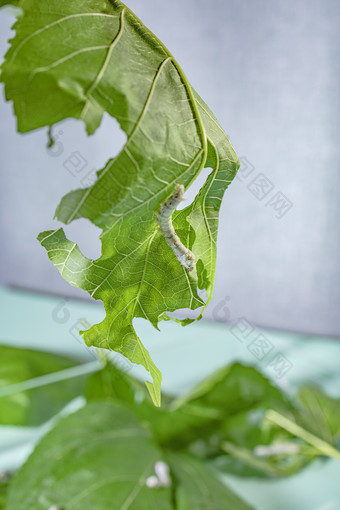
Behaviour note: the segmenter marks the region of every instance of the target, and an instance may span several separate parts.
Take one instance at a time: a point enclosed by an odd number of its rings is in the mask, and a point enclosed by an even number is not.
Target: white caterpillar
[[[147,478],[146,483],[147,488],[166,488],[171,486],[171,481],[169,465],[162,461],[157,461],[154,468],[156,474]]]
[[[174,194],[169,198],[165,204],[161,204],[160,213],[156,213],[161,233],[164,236],[167,243],[173,251],[180,264],[189,271],[193,270],[195,266],[195,257],[193,253],[183,245],[175,231],[172,222],[172,215],[180,203],[183,199],[184,191],[184,186],[180,184],[176,184]]]

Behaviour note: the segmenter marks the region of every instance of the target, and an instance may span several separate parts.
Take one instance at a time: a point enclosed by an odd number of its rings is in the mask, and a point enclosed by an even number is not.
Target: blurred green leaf
[[[140,383],[112,367],[107,367],[107,371],[114,370],[116,374],[110,378],[116,389],[110,391],[108,382],[106,390],[99,384],[97,388],[98,394],[106,394],[113,399],[127,400],[139,419],[149,425],[158,444],[167,451],[189,452],[197,457],[207,461],[219,471],[239,476],[269,478],[289,476],[299,471],[318,456],[326,455],[338,457],[334,449],[339,439],[339,400],[328,397],[318,388],[307,386],[301,389],[296,398],[288,398],[265,377],[252,367],[243,366],[237,363],[214,373],[185,396],[173,399],[165,395],[163,408],[157,409],[146,399]],[[302,435],[308,431],[316,435],[320,443],[318,449],[289,427],[289,423],[302,427]],[[129,388],[129,398],[125,399],[119,383],[123,380]],[[267,419],[271,413],[279,417],[279,421]],[[286,427],[287,423],[281,420],[291,420]],[[94,376],[99,379],[99,373]]]
[[[236,363],[214,373],[195,388],[187,396],[181,397],[174,402],[172,407],[182,412],[192,410],[201,410],[201,415],[205,421],[201,423],[197,420],[194,428],[203,427],[200,436],[207,436],[205,455],[218,455],[220,441],[226,440],[234,442],[240,445],[258,444],[259,434],[258,427],[264,418],[266,410],[271,408],[285,410],[292,408],[287,397],[264,376],[254,368]],[[271,441],[271,433],[268,429],[266,442]]]
[[[5,507],[9,485],[11,481],[11,475],[9,475],[5,473],[0,472],[0,510],[3,510]]]
[[[196,420],[191,430],[191,442],[186,446],[190,451],[200,457],[207,459],[221,471],[228,472],[242,476],[273,477],[285,475],[292,467],[286,459],[277,466],[255,456],[253,450],[259,445],[270,445],[274,442],[286,443],[291,440],[291,434],[274,424],[266,421],[266,412],[270,409],[275,409],[281,412],[290,412],[293,408],[287,397],[264,376],[253,367],[248,367],[237,363],[228,367],[221,369],[205,380],[186,396],[178,399],[174,404],[181,413],[187,409],[193,408],[205,410],[205,417],[210,412],[210,418],[203,421]],[[294,464],[297,469],[301,468],[301,459],[296,463],[294,458]],[[289,460],[293,459],[291,454]]]
[[[340,449],[340,399],[333,398],[326,395],[320,388],[315,385],[306,385],[300,389],[295,400],[297,409],[296,417],[297,423],[307,430],[323,439],[325,441]]]
[[[171,467],[173,475],[176,481],[176,490],[175,494],[176,504],[176,509],[181,510],[249,510],[253,508],[244,502],[223,483],[200,461],[189,455],[177,454],[169,454],[167,457]]]
[[[240,415],[237,419],[226,422],[224,429],[227,441],[223,442],[222,448],[230,457],[219,457],[213,464],[222,470],[245,476],[266,476],[271,477],[291,475],[299,471],[317,457],[327,456],[340,460],[339,442],[340,430],[340,399],[331,398],[325,395],[323,391],[315,386],[304,386],[292,400],[290,405],[284,408],[272,407],[260,419],[250,434],[245,418]]]
[[[217,371],[209,377],[205,379],[186,396],[178,399],[179,403],[183,404],[187,402],[198,405],[203,405],[219,412],[221,416],[226,414],[231,415],[258,407],[263,408],[273,405],[281,405],[288,402],[283,393],[255,368],[236,363]]]
[[[340,400],[326,396],[319,387],[306,385],[299,391],[295,401],[295,408],[292,413],[282,413],[272,410],[267,412],[267,419],[275,424],[288,433],[302,441],[306,448],[309,448],[313,457],[320,456],[326,456],[334,458],[340,461],[339,436],[340,438]]]
[[[188,451],[203,459],[213,460],[220,470],[246,476],[280,476],[281,470],[255,458],[251,453],[247,456],[235,454],[242,449],[253,449],[259,444],[263,445],[270,444],[274,441],[286,441],[291,439],[291,435],[278,426],[264,421],[267,409],[291,410],[292,406],[284,395],[253,367],[246,367],[239,364],[235,364],[214,373],[185,396],[175,399],[163,396],[163,408],[156,409],[146,398],[140,386],[136,387],[136,381],[112,366],[107,365],[106,372],[95,374],[91,379],[95,378],[98,383],[96,390],[99,399],[104,395],[109,398],[127,401],[141,421],[148,423],[158,444],[166,450],[179,451]],[[229,442],[234,448],[227,453],[225,446]],[[129,392],[125,398],[123,394],[127,387]]]
[[[46,510],[55,506],[62,509],[83,510],[128,510],[148,510],[153,507],[162,510],[173,510],[171,487],[156,489],[147,487],[146,480],[154,475],[155,463],[162,460],[162,454],[156,447],[148,430],[140,424],[131,411],[120,405],[107,402],[89,404],[84,408],[62,420],[45,436],[22,468],[15,477],[9,491],[6,510]]]
[[[0,0],[0,8],[7,5],[19,6],[22,1],[23,0]]]
[[[146,394],[145,386],[139,381],[121,370],[104,357],[102,357],[104,364],[103,368],[90,376],[86,381],[85,390],[85,396],[88,402],[97,401],[103,401],[107,400],[124,402],[126,404],[135,402],[136,394],[140,393],[143,399]]]
[[[221,472],[232,473],[239,476],[273,478],[287,476],[299,471],[320,453],[300,438],[273,421],[267,419],[268,412],[273,411],[282,415],[294,416],[299,412],[293,402],[253,367],[243,366],[237,363],[214,373],[185,396],[174,399],[164,396],[164,406],[160,409],[155,408],[145,397],[145,392],[141,391],[141,386],[137,387],[135,380],[111,366],[106,368],[116,373],[107,379],[104,386],[98,385],[97,390],[98,394],[114,399],[126,400],[140,420],[148,424],[158,444],[168,451],[187,451],[199,458],[206,460]],[[123,380],[129,389],[129,398],[124,397],[121,385]],[[327,400],[330,410],[337,409],[337,401]],[[304,413],[306,421],[310,420],[306,408]],[[110,390],[109,380],[116,389]],[[93,376],[99,380],[100,373]],[[305,389],[300,395],[307,395]]]
[[[76,377],[61,381],[43,385],[29,390],[25,386],[26,382],[39,377],[59,372],[77,366],[79,362],[57,355],[39,351],[16,348],[0,345],[0,424],[5,425],[36,426],[46,421],[55,415],[70,401],[83,393],[83,388],[85,380],[84,376]]]

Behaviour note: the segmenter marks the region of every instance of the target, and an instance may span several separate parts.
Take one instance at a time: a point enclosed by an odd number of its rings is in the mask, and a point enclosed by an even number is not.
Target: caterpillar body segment
[[[177,259],[183,267],[185,267],[188,271],[192,271],[195,267],[196,260],[194,254],[187,248],[183,244],[176,233],[172,223],[172,216],[177,207],[183,199],[185,189],[183,185],[179,184],[176,184],[174,193],[167,201],[165,204],[161,204],[160,212],[156,214],[160,230],[167,243],[173,251]]]

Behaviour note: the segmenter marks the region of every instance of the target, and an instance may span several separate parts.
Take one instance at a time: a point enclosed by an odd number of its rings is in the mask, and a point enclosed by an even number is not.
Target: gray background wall
[[[241,160],[240,176],[229,189],[222,207],[218,248],[217,278],[214,297],[205,317],[223,320],[243,316],[260,325],[293,330],[334,335],[340,335],[340,264],[339,191],[340,179],[339,116],[340,38],[340,3],[336,0],[177,0],[170,2],[157,0],[126,0],[127,5],[163,40],[183,67],[190,81],[216,114],[229,136]],[[79,186],[79,181],[95,168],[99,168],[123,145],[124,137],[114,120],[107,118],[94,136],[88,140],[81,124],[73,120],[62,123],[53,130],[59,141],[53,155],[46,150],[46,130],[41,130],[24,136],[16,134],[12,106],[4,102],[2,92],[0,103],[0,156],[1,178],[0,201],[0,284],[9,284],[66,295],[86,297],[84,292],[72,288],[62,280],[35,239],[37,233],[57,225],[52,219],[56,205],[63,194]],[[66,228],[68,236],[77,241],[86,256],[99,256],[98,230],[83,219]],[[0,53],[4,53],[13,20],[7,8],[0,11]],[[64,166],[75,151],[84,159],[84,170],[75,178]],[[282,192],[292,206],[280,220],[272,204]],[[265,178],[268,193],[261,201],[253,195],[260,189],[251,183],[260,175]]]

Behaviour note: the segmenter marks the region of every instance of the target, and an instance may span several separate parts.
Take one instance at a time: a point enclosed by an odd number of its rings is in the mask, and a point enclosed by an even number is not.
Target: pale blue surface
[[[236,360],[255,365],[256,360],[248,349],[249,345],[238,341],[227,326],[202,321],[185,328],[173,323],[163,323],[160,333],[141,319],[137,328],[152,357],[163,372],[163,389],[169,392],[179,393],[185,391],[215,369]],[[80,321],[94,323],[104,318],[102,308],[94,303],[70,301],[65,304],[62,299],[4,289],[0,289],[0,307],[1,311],[0,342],[20,347],[41,349],[78,357],[80,361],[93,363],[93,355],[85,348],[75,332],[74,325]],[[340,463],[329,461],[327,463],[317,462],[297,476],[286,480],[271,481],[240,479],[228,475],[228,483],[258,510],[340,510]],[[324,338],[311,338],[287,333],[256,330],[256,335],[261,334],[272,344],[272,355],[282,352],[293,366],[288,374],[275,382],[292,392],[302,382],[308,380],[322,384],[325,389],[334,395],[340,395],[340,375],[338,370],[340,357],[340,343]],[[10,427],[0,427],[0,470],[14,468],[24,461],[37,438],[46,430],[45,426],[39,429],[26,429]],[[261,362],[259,367],[275,380],[273,369]],[[81,405],[82,400],[71,403],[71,408]],[[133,369],[134,373],[143,375],[142,371]]]

